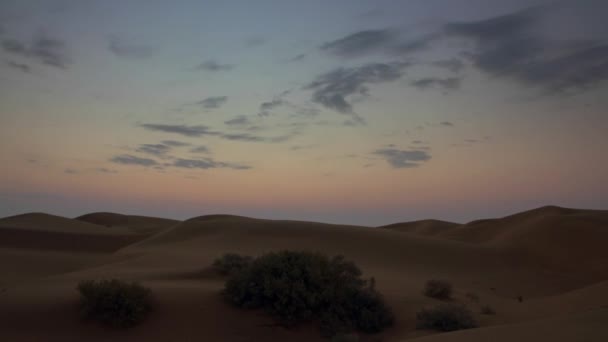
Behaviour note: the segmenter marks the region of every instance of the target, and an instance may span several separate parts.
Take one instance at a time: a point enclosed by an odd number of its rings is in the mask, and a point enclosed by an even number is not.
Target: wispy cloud
[[[396,32],[388,29],[382,29],[378,30],[368,30],[356,32],[345,37],[332,41],[326,43],[321,46],[321,49],[341,57],[357,57],[384,50],[389,46],[395,43],[397,37]]]
[[[312,96],[312,101],[337,112],[350,115],[358,121],[363,120],[354,113],[352,103],[346,98],[352,95],[369,96],[369,85],[394,81],[402,77],[403,73],[403,69],[409,65],[408,63],[370,63],[359,67],[347,68],[339,68],[319,76],[312,82],[304,87],[313,91]]]
[[[120,156],[115,156],[110,159],[110,161],[117,164],[130,165],[135,165],[148,167],[151,166],[156,166],[160,164],[156,161],[148,158],[143,158],[131,155],[118,155]]]
[[[252,123],[248,116],[242,115],[226,121],[224,121],[224,124],[231,126],[244,126],[249,125],[253,124]]]
[[[167,154],[171,149],[171,147],[167,145],[161,144],[142,144],[135,150],[138,152],[149,154],[157,156],[162,156]]]
[[[210,153],[210,151],[208,147],[204,146],[200,146],[193,148],[189,151],[192,153],[197,153],[205,154]]]
[[[189,146],[192,144],[185,142],[178,141],[172,140],[166,140],[162,141],[162,144],[173,147],[182,147]]]
[[[393,168],[411,168],[420,166],[421,164],[430,160],[431,158],[427,151],[421,150],[402,150],[394,148],[384,148],[375,150],[372,154],[383,157]]]
[[[211,97],[208,97],[196,103],[199,105],[203,106],[203,108],[210,109],[216,109],[220,107],[225,104],[228,100],[228,96],[215,96]]]
[[[151,57],[155,54],[156,50],[153,46],[148,45],[139,43],[126,41],[125,39],[118,36],[111,36],[108,40],[108,49],[115,55],[119,57],[133,59],[146,59]]]
[[[211,131],[208,126],[198,125],[191,126],[187,125],[182,125],[160,124],[141,124],[140,126],[146,130],[164,132],[169,133],[173,133],[189,137],[199,137],[207,135],[219,135],[222,133]]]
[[[175,160],[172,166],[180,168],[195,169],[204,169],[225,168],[237,170],[245,170],[250,169],[253,167],[246,165],[234,163],[220,162],[214,160],[210,158],[196,159],[180,159]]]
[[[212,72],[216,72],[227,71],[231,70],[235,67],[233,64],[221,63],[215,60],[207,60],[195,67],[195,70],[200,70]]]
[[[50,66],[62,69],[66,69],[72,63],[68,53],[67,44],[63,41],[46,35],[42,35],[29,42],[24,42],[14,39],[4,39],[2,42],[2,47],[5,52],[13,55],[18,56]]]
[[[14,69],[18,70],[24,73],[29,73],[31,72],[31,68],[29,65],[12,61],[7,61],[6,64],[10,67]]]

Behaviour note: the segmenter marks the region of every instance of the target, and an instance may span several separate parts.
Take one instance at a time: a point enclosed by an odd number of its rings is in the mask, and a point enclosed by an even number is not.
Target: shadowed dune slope
[[[74,219],[76,220],[106,227],[116,227],[125,228],[135,233],[142,234],[154,234],[160,232],[173,226],[181,221],[162,218],[142,216],[132,215],[126,215],[114,213],[102,212],[97,212],[80,216]]]

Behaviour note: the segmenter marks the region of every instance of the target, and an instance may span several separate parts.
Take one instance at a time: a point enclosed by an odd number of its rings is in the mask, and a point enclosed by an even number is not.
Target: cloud
[[[181,125],[159,124],[141,124],[140,126],[147,130],[178,134],[189,137],[199,137],[207,135],[219,135],[222,133],[211,131],[209,129],[209,127],[201,125],[190,126],[188,125]]]
[[[189,146],[192,144],[185,142],[178,141],[172,140],[166,140],[162,141],[162,144],[173,147],[180,147]]]
[[[100,173],[102,173],[111,174],[118,173],[118,171],[101,167],[103,168],[98,168],[94,170],[98,172]]]
[[[66,43],[58,39],[47,36],[40,36],[27,43],[22,42],[15,39],[6,39],[2,41],[2,48],[7,53],[25,58],[50,66],[62,69],[66,69],[71,62],[67,49]]]
[[[424,78],[422,79],[416,80],[410,83],[413,86],[421,90],[424,90],[434,88],[439,89],[445,91],[455,90],[459,88],[461,83],[461,78],[448,78],[444,79],[436,78]]]
[[[357,57],[366,55],[383,50],[395,41],[396,37],[396,33],[388,29],[382,29],[378,30],[367,30],[356,32],[345,37],[326,43],[321,46],[321,50],[328,52],[341,57]]]
[[[260,104],[260,110],[258,114],[260,116],[266,116],[270,115],[270,111],[280,106],[287,104],[287,102],[279,97],[272,100],[273,101],[264,102]]]
[[[222,64],[215,60],[208,60],[195,67],[195,70],[200,70],[212,72],[216,72],[227,71],[232,70],[235,66],[231,64]]]
[[[378,149],[373,152],[373,154],[383,157],[393,168],[410,168],[417,167],[421,165],[421,163],[429,161],[431,157],[426,151],[420,150],[401,150],[393,148],[386,148],[382,149]]]
[[[171,149],[171,147],[163,144],[141,144],[140,147],[135,150],[138,152],[155,155],[156,156],[162,156],[169,152]]]
[[[263,45],[268,41],[263,37],[259,36],[252,36],[245,39],[245,45],[248,47],[255,47]]]
[[[156,166],[160,165],[154,160],[146,158],[143,158],[131,155],[118,155],[120,156],[115,156],[110,159],[111,162],[118,164],[129,165],[150,166]]]
[[[304,87],[304,89],[312,90],[312,101],[325,107],[343,114],[348,114],[359,119],[354,113],[352,104],[346,98],[352,95],[369,96],[369,85],[394,81],[402,77],[403,69],[409,64],[405,63],[371,63],[358,67],[346,68],[342,67],[321,75],[317,77],[314,81]]]
[[[307,54],[303,53],[289,59],[287,62],[298,62],[304,60],[307,56]]]
[[[251,169],[251,166],[233,163],[219,162],[214,160],[210,158],[198,159],[182,159],[180,158],[175,160],[172,166],[180,168],[195,169],[202,169],[225,168],[239,170],[244,170]]]
[[[12,61],[7,61],[7,65],[15,69],[25,73],[29,73],[31,72],[31,68],[29,65]]]
[[[274,137],[264,137],[252,135],[244,133],[237,133],[235,134],[222,134],[222,138],[229,140],[235,141],[252,142],[278,143],[284,142],[290,139],[294,135],[286,135]]]
[[[117,36],[111,36],[108,41],[108,49],[115,55],[119,57],[133,59],[146,59],[152,57],[156,51],[154,47],[147,45],[125,41],[125,40]]]
[[[210,152],[210,150],[205,146],[199,146],[190,150],[191,153],[201,153],[205,154]]]
[[[231,126],[241,126],[248,125],[252,124],[252,123],[248,117],[244,115],[242,115],[226,121],[224,121],[224,124]]]
[[[464,62],[457,58],[450,58],[452,59],[440,60],[436,61],[432,63],[430,63],[434,66],[441,68],[446,69],[454,73],[459,73],[465,66]]]
[[[247,134],[245,133],[226,133],[215,131],[211,131],[209,127],[201,125],[195,125],[193,126],[185,125],[153,124],[141,124],[140,127],[148,130],[155,131],[178,134],[189,137],[216,136],[220,138],[233,141],[254,142],[279,143],[286,141],[293,137],[296,133],[274,137],[265,137]]]
[[[440,122],[440,125],[443,126],[451,127],[455,126],[452,122],[444,121],[445,122]]]
[[[225,104],[228,100],[228,96],[217,96],[213,97],[208,97],[196,103],[199,105],[202,105],[204,108],[209,109],[215,109],[220,107]]]
[[[76,174],[80,173],[76,170],[69,168],[68,168],[64,170],[64,173],[69,174]]]
[[[608,10],[608,4],[600,2],[581,1],[581,2],[534,7],[513,13],[485,20],[462,23],[454,23],[446,25],[444,30],[448,36],[467,39],[475,43],[474,51],[469,52],[469,56],[477,68],[493,76],[508,77],[529,86],[544,89],[546,93],[553,94],[568,91],[584,91],[608,79],[608,46],[606,42],[607,34],[596,40],[586,38],[592,34],[596,34],[598,30],[593,28],[597,23],[591,22],[594,17],[585,15],[580,17],[589,18],[590,22],[578,21],[578,25],[570,25],[576,16],[585,13],[597,12],[601,6]],[[577,37],[568,31],[576,31],[580,25],[589,29],[584,37]]]

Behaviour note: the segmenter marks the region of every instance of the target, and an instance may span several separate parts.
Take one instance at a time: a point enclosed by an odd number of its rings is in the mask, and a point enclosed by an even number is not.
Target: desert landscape
[[[227,215],[207,215],[183,221],[108,213],[92,213],[72,219],[39,213],[30,213],[0,219],[0,323],[0,339],[4,341],[282,341],[323,341],[317,330],[307,324],[288,329],[272,324],[272,318],[260,311],[233,308],[219,296],[225,280],[210,267],[214,259],[228,252],[256,255],[277,250],[310,250],[332,255],[340,254],[359,265],[366,276],[374,276],[379,290],[395,313],[395,325],[381,334],[359,335],[360,341],[606,341],[608,337],[608,249],[608,211],[568,209],[557,207],[544,207],[501,218],[460,224],[431,220],[401,223],[380,227],[333,225],[310,222],[267,220]],[[126,330],[111,329],[82,319],[79,314],[77,284],[84,279],[113,279],[135,280],[152,289],[156,308],[142,324]],[[421,294],[428,279],[445,279],[455,287],[452,301],[467,304],[479,322],[480,328],[444,333],[416,329],[416,312],[438,301]],[[490,306],[494,312],[490,315],[481,314],[482,306]]]

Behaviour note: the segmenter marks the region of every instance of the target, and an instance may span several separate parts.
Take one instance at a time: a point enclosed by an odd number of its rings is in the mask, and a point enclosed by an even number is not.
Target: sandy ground
[[[499,219],[475,221],[464,225],[432,220],[403,223],[382,227],[345,226],[293,221],[271,221],[224,215],[204,216],[181,222],[171,220],[106,213],[95,213],[72,219],[42,214],[28,214],[0,219],[0,341],[322,341],[315,326],[303,326],[290,330],[273,325],[272,320],[261,312],[239,310],[226,305],[219,296],[224,280],[208,268],[213,259],[227,252],[255,255],[274,250],[289,249],[318,251],[332,255],[341,254],[356,262],[367,276],[375,276],[379,289],[395,312],[398,323],[383,334],[361,337],[362,341],[570,341],[608,341],[608,212],[545,207]],[[154,290],[156,309],[142,325],[125,331],[108,330],[92,322],[83,322],[78,315],[78,294],[75,288],[82,279],[118,278],[139,281]],[[432,278],[448,279],[455,287],[455,301],[467,304],[475,312],[481,328],[447,334],[415,330],[416,311],[439,302],[422,296],[423,283]],[[480,315],[482,305],[490,305],[497,315]]]

